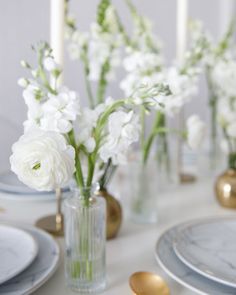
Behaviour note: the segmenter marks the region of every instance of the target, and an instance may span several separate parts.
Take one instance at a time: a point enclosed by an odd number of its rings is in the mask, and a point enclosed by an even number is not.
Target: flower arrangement
[[[158,141],[157,148],[157,158],[160,166],[165,165],[168,172],[170,168],[169,150],[168,145],[167,134],[173,131],[183,135],[183,130],[175,130],[168,128],[168,119],[177,115],[185,104],[190,101],[191,97],[195,95],[197,91],[197,79],[200,72],[200,64],[207,47],[207,40],[202,36],[195,39],[191,47],[188,51],[182,64],[177,65],[173,65],[169,67],[165,65],[161,50],[160,42],[153,33],[151,21],[139,14],[130,0],[126,0],[132,14],[134,29],[133,38],[130,38],[130,42],[126,45],[126,56],[123,61],[123,66],[128,75],[121,81],[120,86],[126,95],[130,95],[138,85],[152,85],[156,83],[165,83],[169,85],[171,92],[167,97],[163,97],[165,108],[157,108],[156,113],[151,130],[147,131],[146,124],[149,113],[144,110],[141,111],[142,133],[141,140],[142,160],[144,165],[147,162],[151,148],[156,137]]]
[[[153,85],[152,88],[144,87],[138,89],[132,96],[115,101],[109,98],[103,103],[98,105],[93,109],[80,107],[79,95],[63,86],[58,87],[57,82],[61,71],[54,61],[51,50],[46,43],[41,43],[36,50],[38,61],[38,67],[34,70],[26,61],[21,64],[33,74],[31,78],[20,79],[19,84],[24,87],[23,96],[28,107],[28,118],[24,123],[25,133],[13,147],[13,154],[11,158],[12,169],[24,183],[33,188],[40,190],[50,190],[65,184],[74,174],[78,187],[88,187],[92,185],[96,168],[102,163],[106,163],[110,161],[115,165],[125,163],[130,146],[138,140],[140,127],[139,120],[134,107],[141,105],[146,108],[164,105],[158,98],[169,93],[169,87],[162,84]],[[49,81],[50,76],[54,77],[52,87]],[[37,181],[45,174],[45,181]]]
[[[160,165],[163,165],[163,158],[168,171],[170,164],[167,135],[171,130],[167,128],[167,118],[176,115],[185,103],[189,101],[191,96],[196,93],[196,86],[199,69],[198,65],[202,58],[206,46],[204,42],[205,38],[197,39],[186,56],[184,63],[181,65],[168,67],[164,65],[164,60],[161,53],[161,43],[152,32],[152,25],[149,19],[139,14],[137,10],[130,0],[126,1],[132,17],[134,28],[132,35],[128,35],[113,4],[108,0],[101,0],[97,10],[97,21],[91,24],[89,32],[80,32],[76,26],[74,18],[70,15],[68,5],[66,10],[67,28],[66,36],[69,43],[68,47],[71,58],[82,62],[86,84],[90,107],[95,108],[97,104],[103,102],[105,98],[106,89],[111,79],[115,77],[115,70],[121,63],[128,75],[120,82],[120,86],[126,97],[132,96],[136,93],[138,87],[139,97],[148,88],[153,92],[153,86],[159,83],[166,85],[170,85],[170,91],[160,99],[162,104],[155,104],[156,108],[155,111],[156,115],[151,130],[147,132],[147,116],[152,109],[141,107],[139,115],[141,123],[141,140],[142,160],[144,165],[147,161],[151,150],[156,138],[158,138],[157,156]],[[109,160],[100,179],[100,186],[106,185],[114,171],[115,167],[111,165],[112,161]],[[127,55],[121,56],[123,47]],[[179,130],[179,135],[184,130]],[[150,96],[154,95],[150,92]]]
[[[202,23],[198,21],[192,22],[191,30],[192,34],[191,33],[192,38],[201,38],[206,40],[206,51],[204,55],[202,66],[204,68],[209,94],[209,100],[211,123],[210,130],[212,165],[214,169],[215,164],[214,162],[218,156],[218,145],[217,143],[219,138],[218,121],[218,117],[222,118],[226,118],[225,110],[230,108],[228,100],[230,97],[235,96],[234,83],[234,63],[232,50],[235,22],[233,19],[229,24],[228,28],[222,38],[218,42],[214,41],[212,36],[207,32]],[[219,120],[222,124],[222,120]]]

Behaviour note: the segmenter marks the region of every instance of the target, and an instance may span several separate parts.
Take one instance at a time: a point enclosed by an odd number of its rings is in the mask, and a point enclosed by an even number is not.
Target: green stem
[[[97,104],[102,103],[104,102],[104,98],[107,85],[107,83],[106,76],[110,69],[110,57],[103,63],[101,73],[98,85],[97,96]],[[111,48],[111,52],[113,49],[114,48]]]
[[[213,151],[214,155],[216,154],[216,150],[217,144],[216,139],[217,141],[217,101],[218,99],[214,92],[214,89],[213,84],[211,78],[211,68],[209,67],[207,67],[206,72],[206,76],[208,85],[209,93],[209,104],[211,108],[211,138]]]
[[[84,187],[84,180],[83,175],[82,168],[79,156],[79,152],[76,143],[73,129],[68,133],[69,143],[74,147],[75,151],[75,164],[76,168],[75,177],[77,184],[80,187],[81,191]]]
[[[158,164],[162,166],[163,162],[166,167],[167,171],[168,174],[170,171],[170,163],[168,146],[167,137],[167,133],[165,133],[159,132],[159,139],[157,153]],[[165,130],[166,126],[166,119],[164,113],[162,117],[160,120],[160,129],[164,128]],[[159,148],[160,145],[160,150]]]
[[[144,149],[145,139],[145,131],[146,127],[145,124],[145,109],[142,105],[141,110],[141,117],[140,115],[141,119],[141,146],[142,150]]]
[[[156,135],[156,131],[160,125],[162,118],[163,114],[162,113],[158,111],[156,115],[156,117],[153,125],[152,130],[145,144],[144,143],[143,156],[143,164],[146,164],[153,142]]]
[[[235,170],[236,168],[236,153],[230,153],[228,157],[228,167]]]
[[[43,54],[41,49],[39,52],[38,58],[39,72],[39,74],[45,88],[48,89],[49,92],[55,95],[57,95],[57,91],[52,88],[50,84],[44,71],[43,64]]]
[[[91,155],[92,154],[89,154],[88,159],[88,174],[87,183],[87,187],[91,187],[94,173],[95,168],[95,164]]]
[[[133,45],[123,25],[121,22],[120,18],[116,10],[115,9],[115,14],[116,20],[120,34],[122,35],[126,45],[127,46],[133,47]]]
[[[105,185],[107,174],[109,170],[111,163],[111,159],[109,159],[105,166],[105,168],[103,174],[100,179],[99,182],[100,189],[102,189],[106,186]]]
[[[90,72],[88,58],[87,54],[87,50],[86,47],[84,51],[84,55],[82,59],[84,63],[84,72],[86,87],[87,92],[89,100],[90,107],[93,108],[94,108],[95,105],[94,100],[93,94],[90,82],[88,78]]]

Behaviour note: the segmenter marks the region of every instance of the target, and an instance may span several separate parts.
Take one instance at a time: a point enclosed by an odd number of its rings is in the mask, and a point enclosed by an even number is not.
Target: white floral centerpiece
[[[105,271],[105,206],[102,199],[94,198],[91,188],[96,180],[96,171],[103,165],[109,162],[114,165],[127,163],[128,152],[132,144],[139,140],[140,124],[137,111],[140,107],[149,108],[164,105],[158,100],[170,92],[168,85],[158,84],[154,85],[150,88],[137,89],[132,96],[123,99],[115,100],[109,98],[92,109],[81,106],[78,94],[64,86],[58,86],[58,80],[62,71],[54,61],[53,53],[47,43],[40,43],[36,49],[38,64],[35,69],[27,62],[21,63],[31,74],[31,78],[20,78],[19,83],[23,88],[23,97],[28,108],[27,119],[24,123],[24,135],[13,145],[10,160],[12,169],[23,183],[34,189],[47,191],[56,189],[66,184],[74,177],[79,193],[75,190],[75,197],[65,201],[65,225],[66,249],[66,273],[68,285],[73,289],[88,292],[99,289],[104,287]],[[52,82],[48,80],[53,77]]]
[[[26,62],[21,63],[32,73],[33,78],[21,78],[18,83],[24,88],[23,95],[25,102],[28,107],[28,118],[24,123],[25,133],[13,147],[13,154],[11,158],[12,168],[22,180],[29,186],[41,190],[50,190],[65,183],[75,172],[75,179],[80,187],[91,186],[96,168],[100,160],[106,163],[110,158],[115,165],[126,162],[127,153],[131,144],[138,140],[140,127],[138,117],[133,108],[138,105],[142,105],[146,108],[164,104],[158,98],[169,93],[168,87],[161,84],[154,85],[150,88],[142,88],[141,94],[139,89],[130,97],[118,100],[108,99],[103,103],[92,109],[80,107],[79,95],[64,86],[57,88],[57,81],[60,75],[61,71],[54,61],[51,50],[46,43],[41,43],[37,49],[39,65],[35,70]],[[48,171],[54,175],[61,173],[58,177],[51,177],[53,181],[40,185],[37,180],[43,173],[47,175]],[[44,162],[53,152],[57,151],[57,147],[60,147],[58,155],[62,160],[61,171],[53,166],[60,168],[60,161],[56,162],[52,161]],[[37,142],[43,139],[45,134],[45,145],[37,147]],[[52,74],[55,78],[54,85],[50,85],[49,78]],[[83,173],[83,165],[86,161],[86,177]],[[50,136],[52,136],[52,146],[50,151]],[[43,172],[45,163],[47,170]],[[32,148],[32,158],[30,152]],[[74,160],[69,161],[69,157]],[[23,154],[24,149],[27,153]]]

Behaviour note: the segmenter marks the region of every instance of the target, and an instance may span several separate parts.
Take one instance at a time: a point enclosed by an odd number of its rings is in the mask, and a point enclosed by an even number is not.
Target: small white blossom
[[[29,82],[28,81],[28,80],[24,78],[20,78],[20,80],[19,78],[17,82],[20,87],[25,88],[27,87]]]
[[[116,111],[109,116],[108,127],[108,134],[103,145],[100,147],[99,152],[101,159],[106,163],[110,157],[114,165],[125,164],[127,161],[128,152],[131,144],[137,141],[139,137],[140,127],[138,116],[131,111],[127,113],[123,111]]]
[[[43,61],[44,68],[48,71],[50,72],[55,70],[58,69],[59,69],[59,67],[55,61],[52,57],[46,57]]]
[[[59,91],[58,95],[49,94],[49,99],[44,103],[42,107],[43,111],[43,117],[41,120],[41,125],[42,129],[52,131],[63,133],[68,133],[72,128],[72,122],[76,120],[77,115],[79,114],[80,110],[79,100],[76,93],[74,91],[70,91],[64,87]]]

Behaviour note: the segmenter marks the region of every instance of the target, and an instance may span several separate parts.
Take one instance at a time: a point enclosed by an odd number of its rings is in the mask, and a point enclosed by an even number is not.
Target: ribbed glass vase
[[[95,294],[105,288],[106,282],[105,243],[106,245],[106,207],[104,199],[95,196],[89,187],[83,190],[74,189],[72,197],[65,200],[64,204],[65,226],[65,274],[68,287],[79,294]]]

